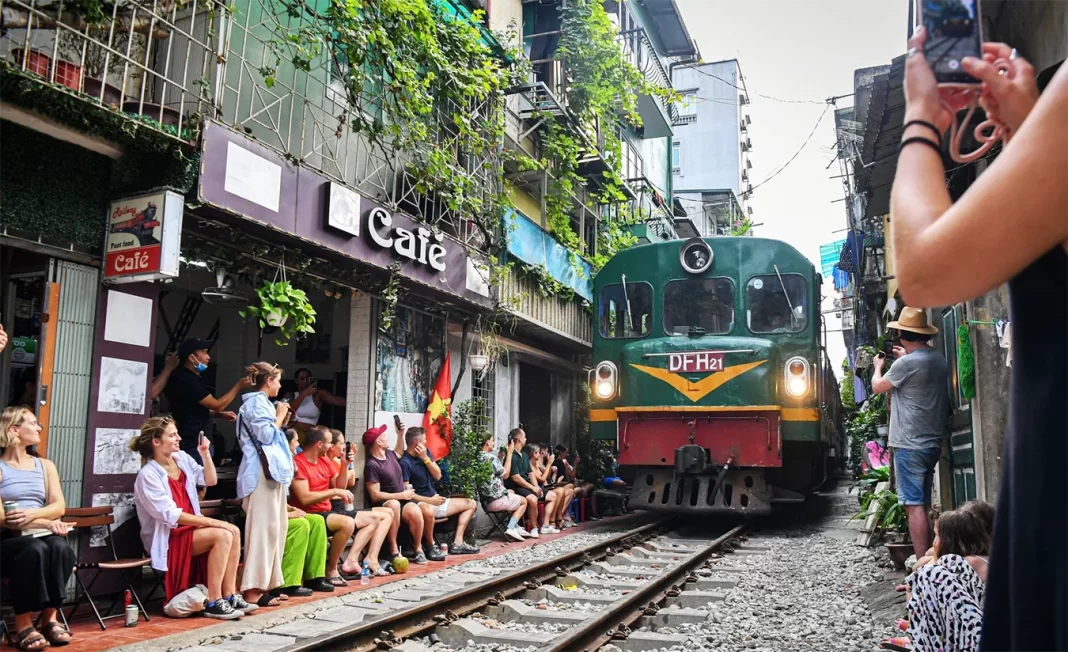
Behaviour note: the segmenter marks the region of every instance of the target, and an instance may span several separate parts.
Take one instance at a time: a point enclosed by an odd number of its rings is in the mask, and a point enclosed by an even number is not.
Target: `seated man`
[[[461,497],[445,497],[438,495],[434,483],[442,479],[442,471],[426,449],[427,436],[424,429],[420,427],[407,428],[404,437],[406,449],[400,460],[403,480],[410,483],[416,495],[414,499],[422,508],[428,505],[432,508],[427,518],[427,510],[423,509],[424,517],[423,539],[432,550],[439,547],[434,541],[433,534],[436,519],[444,519],[459,514],[454,540],[449,549],[450,554],[477,554],[480,548],[464,543],[464,531],[477,512],[477,503],[472,499]]]
[[[513,491],[505,488],[503,479],[509,470],[497,457],[493,455],[494,437],[486,437],[482,447],[482,457],[493,466],[493,474],[485,486],[480,489],[480,497],[484,504],[485,510],[489,513],[494,513],[507,511],[511,512],[511,517],[508,522],[505,534],[516,541],[520,541],[532,535],[519,525],[527,508],[527,502]],[[511,460],[510,455],[508,459],[509,465]]]
[[[408,527],[413,540],[414,554],[413,561],[417,564],[424,565],[431,561],[444,561],[445,556],[437,546],[432,546],[428,556],[423,549],[423,530],[427,515],[433,521],[433,507],[428,503],[421,504],[415,501],[416,494],[413,489],[405,485],[398,455],[403,452],[405,426],[399,423],[397,452],[389,449],[389,444],[385,425],[369,429],[364,433],[362,441],[367,450],[364,474],[366,489],[373,505],[388,508],[393,514],[392,525],[388,533],[391,555],[395,559],[401,556],[398,540],[399,527],[402,520]]]
[[[548,520],[555,510],[557,496],[555,492],[547,492],[539,485],[529,457],[523,450],[527,443],[525,431],[521,428],[516,428],[509,432],[507,445],[505,451],[505,465],[508,470],[504,477],[506,485],[518,495],[526,499],[528,503],[526,514],[531,538],[539,538],[539,530],[537,522],[538,510],[538,499],[544,496],[545,502],[541,533],[545,534],[556,533],[555,529],[548,525]]]
[[[366,560],[372,573],[376,575],[387,574],[378,564],[378,552],[390,529],[392,515],[382,511],[360,511],[350,515],[335,510],[344,510],[344,503],[353,501],[350,491],[342,487],[347,478],[338,475],[328,457],[331,439],[330,430],[323,426],[314,426],[306,433],[302,452],[294,456],[295,473],[291,487],[290,504],[311,514],[320,514],[325,518],[331,546],[326,561],[326,579],[310,580],[308,586],[314,590],[330,590],[348,585],[340,575],[357,576],[362,572],[359,562],[360,553],[370,543]],[[339,573],[338,562],[350,537],[353,543]],[[332,506],[331,499],[340,501]]]

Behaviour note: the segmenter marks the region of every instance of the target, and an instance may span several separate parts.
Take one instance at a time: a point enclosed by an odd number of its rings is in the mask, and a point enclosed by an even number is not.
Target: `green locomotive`
[[[625,250],[612,258],[594,278],[595,331],[593,345],[594,365],[589,378],[593,401],[589,424],[594,438],[616,441],[621,476],[632,486],[631,507],[655,511],[766,514],[776,502],[798,502],[825,480],[827,472],[846,451],[838,385],[826,356],[820,306],[822,279],[811,263],[794,248],[780,241],[751,237],[718,237],[654,243]]]

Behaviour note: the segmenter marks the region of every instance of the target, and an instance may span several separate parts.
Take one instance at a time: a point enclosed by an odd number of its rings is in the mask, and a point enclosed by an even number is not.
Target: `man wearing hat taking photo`
[[[889,322],[886,328],[898,331],[900,345],[893,347],[894,363],[884,376],[886,357],[882,352],[874,359],[873,393],[891,392],[890,401],[889,445],[893,450],[893,458],[899,501],[905,508],[914,550],[918,558],[924,555],[931,543],[928,516],[930,505],[934,470],[940,458],[949,408],[948,385],[949,369],[945,358],[929,345],[930,338],[939,332],[937,328],[928,324],[927,314],[922,310],[905,306],[898,321]]]
[[[203,381],[201,374],[208,369],[210,358],[208,349],[213,345],[213,341],[190,338],[181,344],[177,353],[181,364],[172,372],[164,390],[180,438],[180,448],[198,461],[202,461],[197,450],[200,434],[204,433],[210,437],[211,416],[216,416],[236,422],[236,413],[225,411],[243,389],[252,387],[255,381],[249,376],[242,377],[224,396],[216,398]]]

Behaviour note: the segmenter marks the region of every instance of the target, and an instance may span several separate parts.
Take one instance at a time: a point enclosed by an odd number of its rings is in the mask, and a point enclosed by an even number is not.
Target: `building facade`
[[[753,191],[751,154],[753,143],[750,132],[749,97],[739,62],[733,59],[718,62],[681,65],[673,68],[672,77],[675,88],[682,94],[672,145],[672,171],[676,192],[688,217],[697,227],[702,236],[727,235],[746,231],[752,211],[748,201]]]

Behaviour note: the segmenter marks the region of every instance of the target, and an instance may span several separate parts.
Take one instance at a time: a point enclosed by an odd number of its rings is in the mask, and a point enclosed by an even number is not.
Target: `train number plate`
[[[722,352],[710,351],[698,352],[674,353],[669,355],[668,371],[673,372],[718,372],[724,370],[724,356]]]

